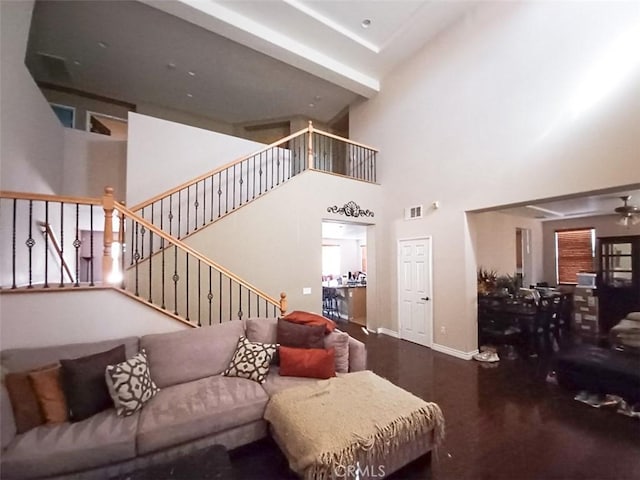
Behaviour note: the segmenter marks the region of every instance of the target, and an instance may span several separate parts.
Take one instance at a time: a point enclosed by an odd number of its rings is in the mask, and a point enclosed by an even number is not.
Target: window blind
[[[556,248],[557,270],[557,279],[558,283],[577,283],[577,273],[584,272],[591,272],[594,268],[594,229],[590,228],[580,229],[556,231]]]

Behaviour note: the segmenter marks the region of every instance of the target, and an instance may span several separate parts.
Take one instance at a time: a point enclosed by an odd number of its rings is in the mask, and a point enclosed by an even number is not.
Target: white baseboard
[[[472,358],[478,351],[477,349],[473,351],[469,352],[465,352],[442,345],[438,344],[434,342],[432,345],[432,349],[436,351],[450,355],[459,358],[466,360],[471,360]]]
[[[394,338],[400,338],[400,336],[398,332],[386,328],[380,327],[377,328],[377,333],[380,334],[384,334],[390,336]]]

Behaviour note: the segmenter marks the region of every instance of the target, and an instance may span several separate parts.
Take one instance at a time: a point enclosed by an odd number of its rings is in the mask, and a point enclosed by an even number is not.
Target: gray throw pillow
[[[250,342],[246,337],[241,336],[238,342],[236,350],[232,359],[228,367],[223,374],[225,376],[245,378],[260,383],[264,383],[270,367],[271,360],[277,349],[277,345],[273,344],[266,344],[255,342]]]
[[[160,391],[151,378],[145,351],[143,349],[140,353],[122,363],[107,366],[105,372],[105,380],[118,415],[121,416],[129,416],[139,410]]]
[[[348,373],[349,369],[349,347],[348,343],[349,339],[349,335],[336,329],[331,333],[325,336],[324,341],[324,349],[335,348],[335,371],[339,373]]]

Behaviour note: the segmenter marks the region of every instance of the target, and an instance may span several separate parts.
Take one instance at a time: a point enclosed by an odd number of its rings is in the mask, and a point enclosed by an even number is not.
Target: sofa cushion
[[[277,330],[277,343],[282,346],[297,348],[324,348],[324,343],[325,329],[324,325],[304,325],[293,323],[283,319],[278,319]]]
[[[277,318],[250,318],[246,320],[246,336],[249,341],[262,343],[273,344],[277,343]]]
[[[324,349],[334,348],[335,352],[335,371],[341,373],[348,373],[349,369],[349,335],[336,329],[331,333],[325,336],[324,341]]]
[[[327,349],[313,349],[295,348],[280,346],[280,375],[287,376],[305,377],[323,379],[327,379],[335,376],[335,351],[333,348]]]
[[[249,423],[262,418],[268,397],[263,388],[257,383],[246,379],[217,375],[186,383],[165,387],[142,409],[137,437],[138,453],[142,455]]]
[[[158,393],[159,389],[152,380],[150,374],[146,355],[144,349],[140,353],[122,363],[115,365],[110,365],[106,367],[105,378],[110,395],[116,408],[116,411],[119,416],[129,416],[139,410]]]
[[[133,458],[136,453],[135,436],[139,413],[125,418],[117,416],[114,409],[109,409],[80,422],[50,426],[44,425],[33,429],[21,435],[17,435],[2,454],[1,467],[3,478],[28,478],[44,476],[50,476],[92,468]]]
[[[13,439],[17,432],[15,419],[14,419],[12,407],[8,392],[4,384],[0,385],[0,416],[1,448],[4,449]]]
[[[17,433],[23,433],[29,430],[45,423],[45,419],[40,408],[36,394],[29,378],[29,372],[16,372],[14,373],[9,373],[5,376],[4,383],[10,402],[14,418]]]
[[[4,369],[9,372],[17,372],[31,369],[53,363],[58,363],[60,359],[67,358],[75,358],[106,351],[124,343],[126,356],[128,358],[138,353],[138,337],[127,337],[125,338],[97,342],[69,344],[58,346],[31,348],[24,348],[4,350],[0,352],[0,361]]]
[[[45,368],[34,370],[29,373],[29,377],[36,395],[41,410],[47,423],[52,424],[66,423],[69,418],[69,411],[67,401],[62,387],[61,378],[61,368],[58,364]]]
[[[263,383],[269,371],[270,364],[277,348],[277,344],[268,344],[256,342],[250,342],[246,337],[241,336],[238,342],[236,350],[228,368],[224,371],[223,375],[231,377],[245,378],[259,383]]]
[[[325,327],[325,332],[330,333],[334,331],[336,324],[334,321],[323,316],[311,312],[301,311],[293,311],[284,316],[282,319],[295,323],[306,325],[321,325]]]
[[[161,334],[153,334],[142,337],[140,341],[140,348],[145,350],[148,359],[151,376],[156,385],[162,389],[166,387],[199,379],[222,373],[227,367],[235,351],[239,337],[244,334],[244,322],[235,320],[212,326]]]
[[[63,386],[72,421],[83,420],[114,405],[108,390],[105,378],[105,371],[107,366],[124,362],[126,358],[124,345],[119,345],[113,349],[73,359],[64,359],[60,360],[62,367],[62,376]]]
[[[312,378],[280,376],[280,375],[278,366],[272,366],[265,382],[261,385],[270,397],[282,390],[298,386],[320,381],[320,380]]]

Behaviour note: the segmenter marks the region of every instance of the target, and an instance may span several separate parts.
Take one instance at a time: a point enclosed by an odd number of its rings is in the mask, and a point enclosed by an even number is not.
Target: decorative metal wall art
[[[350,201],[343,206],[344,207],[339,207],[335,205],[327,208],[327,212],[331,213],[335,213],[342,214],[348,217],[374,217],[374,212],[369,210],[363,210],[354,201]]]

